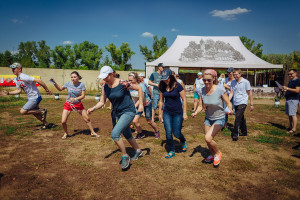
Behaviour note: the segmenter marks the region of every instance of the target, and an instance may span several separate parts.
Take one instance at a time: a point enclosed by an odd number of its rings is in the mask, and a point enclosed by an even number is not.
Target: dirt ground
[[[165,159],[167,148],[165,140],[165,132],[162,123],[157,123],[161,132],[161,139],[155,139],[153,131],[142,117],[141,123],[147,137],[137,142],[143,150],[144,156],[136,161],[132,161],[129,169],[125,171],[120,170],[121,154],[110,137],[111,126],[110,110],[106,108],[97,111],[91,115],[91,120],[95,130],[102,137],[98,138],[92,138],[85,123],[77,113],[72,113],[68,122],[68,127],[72,136],[65,140],[60,139],[63,133],[60,121],[64,102],[63,98],[57,101],[51,98],[45,98],[39,106],[48,108],[48,122],[56,124],[51,130],[40,130],[41,123],[32,116],[20,116],[19,111],[26,99],[15,100],[0,97],[0,191],[0,199],[300,199],[300,136],[299,132],[293,135],[286,134],[288,120],[284,112],[284,106],[274,107],[274,100],[255,100],[255,110],[251,113],[247,107],[246,115],[248,130],[248,136],[239,138],[237,142],[231,141],[230,130],[234,121],[234,116],[229,117],[229,130],[225,130],[218,134],[215,139],[222,153],[222,160],[220,166],[216,168],[209,164],[200,163],[209,153],[204,138],[204,113],[194,118],[190,118],[184,122],[182,132],[187,140],[188,148],[187,152],[181,152],[179,140],[175,139],[177,155],[171,159]],[[83,101],[86,108],[93,106],[95,102],[92,98],[88,98]],[[190,117],[193,100],[189,98],[188,114]],[[128,152],[131,156],[134,150],[125,142]]]

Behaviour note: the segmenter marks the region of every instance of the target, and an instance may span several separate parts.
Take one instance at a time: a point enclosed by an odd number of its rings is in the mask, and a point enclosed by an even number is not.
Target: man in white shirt
[[[22,72],[22,67],[20,63],[13,63],[13,64],[9,66],[12,70],[13,74],[17,76],[16,81],[15,79],[17,89],[13,91],[10,91],[2,90],[1,93],[2,96],[20,94],[24,89],[24,91],[27,95],[28,99],[27,103],[21,108],[20,113],[23,115],[33,115],[45,125],[40,129],[44,129],[51,128],[49,124],[46,120],[47,110],[45,109],[41,109],[39,108],[39,104],[42,99],[42,98],[35,84],[36,83],[37,83],[42,86],[45,90],[47,94],[52,94],[52,93],[48,88],[45,83],[41,80],[27,75],[23,73]]]
[[[250,96],[250,111],[254,111],[253,100],[253,95],[251,89],[250,82],[242,77],[242,74],[241,69],[235,69],[233,73],[233,75],[235,79],[231,83],[231,90],[229,95],[229,99],[233,98],[234,105],[235,111],[235,121],[234,128],[231,135],[233,141],[237,141],[239,136],[247,136],[247,131],[246,120],[244,116],[244,113],[248,103],[248,99]]]

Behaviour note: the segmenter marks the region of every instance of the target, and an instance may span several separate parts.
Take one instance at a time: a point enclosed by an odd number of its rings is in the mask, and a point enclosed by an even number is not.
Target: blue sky
[[[173,43],[177,35],[216,36],[245,36],[263,44],[263,53],[289,53],[295,50],[300,50],[300,16],[299,11],[300,1],[294,0],[277,1],[271,0],[250,1],[234,0],[223,1],[219,0],[184,0],[162,1],[151,0],[147,1],[141,0],[112,0],[108,1],[78,0],[0,0],[0,52],[16,50],[20,42],[45,40],[52,50],[56,45],[71,43],[79,43],[86,40],[92,42],[102,48],[110,43],[115,43],[118,47],[124,42],[128,42],[135,54],[130,61],[135,69],[144,69],[144,59],[139,50],[139,44],[152,46],[152,35],[166,36],[169,46]]]

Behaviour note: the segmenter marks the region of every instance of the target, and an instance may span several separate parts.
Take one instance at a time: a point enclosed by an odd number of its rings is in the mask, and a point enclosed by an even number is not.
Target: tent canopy
[[[148,67],[154,67],[158,65],[158,63],[162,63],[166,66],[172,67],[187,68],[226,68],[230,67],[246,69],[268,69],[283,68],[283,65],[277,65],[271,64],[261,59],[248,50],[243,44],[238,36],[184,36],[178,35],[176,39],[169,49],[161,56],[153,62],[147,62],[146,65]]]

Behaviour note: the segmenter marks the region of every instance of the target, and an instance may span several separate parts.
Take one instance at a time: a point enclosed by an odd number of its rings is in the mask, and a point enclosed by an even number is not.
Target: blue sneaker
[[[164,157],[168,159],[169,159],[175,156],[175,152],[171,151]]]
[[[183,144],[182,148],[182,152],[186,152],[187,150],[187,145],[186,140]]]
[[[135,153],[133,157],[131,157],[131,160],[136,160],[140,157],[142,157],[143,153],[141,149],[140,149],[136,151],[135,152]]]
[[[129,168],[128,167],[130,163],[130,158],[127,154],[126,156],[122,156],[121,167],[123,169]]]

